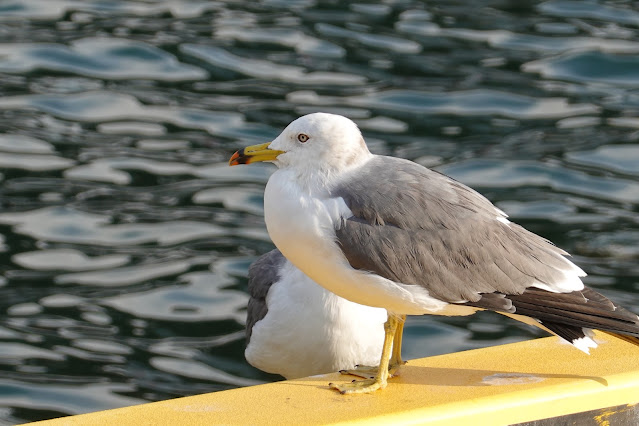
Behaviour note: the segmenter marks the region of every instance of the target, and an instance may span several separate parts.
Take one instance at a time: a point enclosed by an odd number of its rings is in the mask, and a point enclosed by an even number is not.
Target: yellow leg
[[[402,360],[401,353],[402,341],[404,324],[406,319],[406,315],[402,315],[397,317],[398,323],[392,345],[392,352],[389,364],[389,377],[394,377],[399,367],[407,362]],[[380,366],[356,365],[353,369],[340,370],[340,373],[345,374],[352,375],[364,378],[374,378]]]
[[[387,384],[387,380],[390,375],[389,370],[389,366],[393,344],[400,323],[403,323],[403,319],[389,313],[387,322],[384,324],[385,336],[380,364],[375,377],[358,381],[354,380],[353,382],[339,385],[329,383],[330,387],[337,390],[342,394],[365,393],[369,393],[379,389],[385,388]]]
[[[394,337],[393,344],[392,355],[390,360],[389,371],[391,377],[395,375],[396,371],[400,366],[405,364],[406,362],[402,360],[401,352],[403,336],[403,331],[406,318],[406,315],[401,315],[398,319],[398,323],[396,332]]]

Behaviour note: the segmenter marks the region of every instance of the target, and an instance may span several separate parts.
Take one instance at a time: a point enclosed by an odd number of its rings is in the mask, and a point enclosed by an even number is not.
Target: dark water
[[[269,140],[296,116],[315,111],[337,112],[357,120],[374,152],[406,157],[445,172],[483,192],[515,220],[566,248],[589,274],[585,282],[637,311],[639,298],[639,12],[631,1],[391,1],[363,3],[316,1],[156,1],[0,0],[0,423],[11,424],[243,386],[276,379],[252,368],[243,360],[246,270],[252,259],[272,248],[262,220],[262,191],[271,167],[226,167],[227,158],[240,146]],[[406,332],[406,359],[527,339],[542,334],[497,315],[480,314],[472,318],[410,318]]]

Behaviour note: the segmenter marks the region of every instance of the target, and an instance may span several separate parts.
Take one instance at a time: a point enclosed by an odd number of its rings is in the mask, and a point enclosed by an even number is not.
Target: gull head
[[[357,126],[354,122],[343,116],[325,113],[314,113],[300,117],[289,124],[276,139],[269,143],[250,146],[236,152],[230,160],[229,165],[246,164],[261,161],[272,162],[281,169],[292,169],[304,174],[310,171],[323,171],[331,174],[343,171],[368,159],[371,155]]]

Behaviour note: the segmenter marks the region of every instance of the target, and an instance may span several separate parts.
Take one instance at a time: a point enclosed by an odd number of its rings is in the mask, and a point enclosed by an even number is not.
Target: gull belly
[[[272,175],[267,184],[265,192],[265,221],[270,236],[276,246],[288,259],[313,280],[320,283],[328,290],[350,301],[369,306],[386,308],[389,312],[412,315],[425,314],[448,315],[469,315],[475,312],[475,307],[452,305],[430,296],[425,288],[392,281],[370,272],[354,269],[343,255],[337,244],[335,236],[335,228],[341,219],[353,216],[342,198],[315,197],[303,190],[286,170],[278,170]]]

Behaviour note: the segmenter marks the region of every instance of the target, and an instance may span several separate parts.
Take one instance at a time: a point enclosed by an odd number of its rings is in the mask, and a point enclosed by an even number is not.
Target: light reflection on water
[[[11,0],[0,3],[0,295],[3,301],[0,317],[0,423],[17,423],[247,385],[275,379],[250,367],[243,359],[246,271],[252,260],[272,247],[263,223],[262,190],[271,170],[268,165],[227,168],[228,156],[240,146],[272,139],[287,123],[299,115],[320,110],[348,115],[360,125],[373,152],[406,157],[443,171],[481,191],[514,219],[573,253],[576,262],[590,274],[586,282],[630,307],[639,305],[639,179],[639,61],[639,15],[628,1],[610,4],[561,0],[518,5],[495,2],[427,2],[407,0],[384,4],[313,2],[258,2]],[[497,315],[481,314],[472,318],[411,318],[406,328],[405,358],[411,358],[520,340],[541,334]]]

